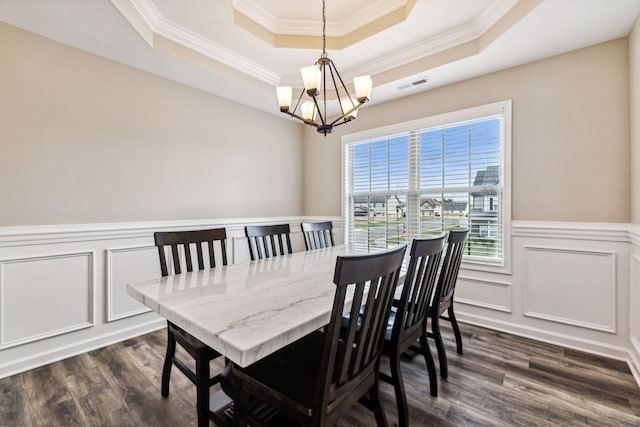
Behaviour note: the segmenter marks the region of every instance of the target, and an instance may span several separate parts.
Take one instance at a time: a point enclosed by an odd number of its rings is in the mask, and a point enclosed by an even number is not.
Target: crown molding
[[[148,0],[129,0],[134,7],[138,13],[145,21],[150,28],[153,29],[157,27],[162,17],[160,13],[153,2]]]
[[[348,78],[364,74],[375,75],[412,62],[476,39],[480,37],[517,4],[521,0],[501,0],[493,3],[484,12],[471,22],[435,36],[418,42],[412,45],[385,56],[373,62],[346,70],[344,74]]]
[[[264,66],[200,35],[162,16],[151,0],[124,0],[129,2],[144,21],[154,36],[160,36],[175,43],[179,46],[200,54],[272,86],[283,84],[293,79],[289,76],[283,76]],[[375,60],[344,70],[343,75],[348,80],[356,76],[364,74],[376,75],[401,66],[407,65],[429,56],[479,38],[516,5],[522,0],[496,0],[480,15],[470,22],[446,32],[424,40]],[[228,7],[247,16],[269,31],[296,34],[318,35],[320,21],[288,19],[278,19],[260,6],[256,0],[226,0]],[[408,5],[410,0],[376,0],[362,12],[362,18],[355,22],[347,18],[336,24],[328,23],[328,28],[337,33],[350,32],[357,27],[361,27],[363,22],[369,22]],[[149,43],[155,48],[153,40]],[[314,29],[313,25],[318,25],[318,29]]]
[[[180,25],[162,16],[151,0],[129,0],[137,12],[143,19],[155,35],[161,36],[197,53],[221,63],[268,84],[274,86],[280,83],[281,75],[255,62]]]
[[[478,29],[482,29],[480,35],[493,26],[515,6],[522,0],[500,0],[493,3],[481,14],[472,21],[472,25]]]
[[[317,36],[321,31],[323,22],[319,19],[278,18],[265,9],[256,0],[227,0],[227,6],[247,17],[273,34],[305,36]],[[341,19],[327,22],[326,33],[328,37],[342,37],[376,20],[407,6],[410,0],[376,0],[369,3],[366,8],[358,12],[358,19],[348,16]]]
[[[233,51],[202,36],[176,23],[165,18],[161,18],[157,26],[154,30],[155,33],[172,41],[178,44],[224,64],[264,82],[273,86],[279,83],[281,78],[279,74],[243,56],[239,55]]]

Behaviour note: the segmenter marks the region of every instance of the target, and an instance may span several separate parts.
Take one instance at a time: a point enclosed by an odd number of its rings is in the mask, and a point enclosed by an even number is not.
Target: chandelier
[[[303,67],[301,71],[304,87],[293,109],[290,110],[292,98],[292,87],[276,87],[280,111],[302,121],[306,124],[316,127],[318,132],[326,135],[332,132],[334,127],[348,122],[356,118],[359,106],[368,101],[371,93],[372,81],[368,75],[353,78],[355,93],[355,98],[350,95],[332,60],[326,54],[326,29],[325,0],[322,1],[322,54],[313,66]],[[327,96],[336,98],[339,108],[339,116],[331,120],[327,116]],[[303,101],[304,94],[308,95]],[[328,89],[329,84],[333,89]]]

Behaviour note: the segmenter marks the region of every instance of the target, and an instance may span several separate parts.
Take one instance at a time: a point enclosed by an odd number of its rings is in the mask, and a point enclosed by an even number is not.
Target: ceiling
[[[66,44],[274,114],[279,113],[274,87],[278,85],[301,86],[300,68],[314,63],[320,55],[322,46],[322,0],[0,0],[0,21]],[[370,74],[374,81],[371,105],[628,35],[640,12],[640,0],[326,0],[327,51],[346,82],[359,75]]]

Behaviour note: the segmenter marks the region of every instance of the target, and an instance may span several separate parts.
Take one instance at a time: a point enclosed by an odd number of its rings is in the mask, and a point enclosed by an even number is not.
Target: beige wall
[[[594,46],[382,104],[364,107],[355,122],[336,129],[333,135],[325,138],[310,128],[305,130],[305,150],[304,215],[339,215],[341,207],[340,190],[341,135],[354,132],[507,99],[513,99],[512,192],[512,218],[516,220],[630,222],[629,135],[629,81],[628,44],[626,38]]]
[[[235,217],[298,215],[302,213],[302,126],[70,47],[0,23],[0,226]]]
[[[640,226],[640,17],[636,22],[632,32],[629,37],[630,87],[630,114],[631,138],[631,222]]]

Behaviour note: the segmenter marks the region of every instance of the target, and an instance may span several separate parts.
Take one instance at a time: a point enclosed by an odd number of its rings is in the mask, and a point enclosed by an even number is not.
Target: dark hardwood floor
[[[423,358],[419,357],[402,364],[412,426],[640,426],[640,391],[625,363],[480,328],[462,324],[465,355],[457,355],[450,335],[446,341],[449,364],[449,379],[439,382],[439,398],[429,396],[429,385]],[[160,396],[160,379],[166,336],[162,330],[0,380],[0,426],[196,426],[195,388],[177,369],[173,370],[170,395],[166,400]],[[373,415],[359,406],[346,418],[340,421],[339,426],[374,426]],[[389,424],[397,425],[393,387],[380,383]]]

